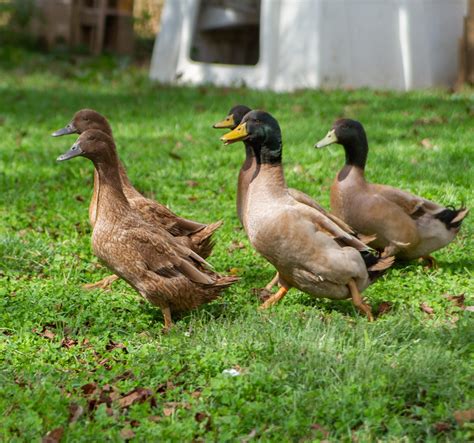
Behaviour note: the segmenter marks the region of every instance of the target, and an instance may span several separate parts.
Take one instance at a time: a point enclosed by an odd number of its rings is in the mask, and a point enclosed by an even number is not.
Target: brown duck
[[[364,303],[360,294],[372,281],[393,263],[393,257],[381,258],[372,255],[365,244],[332,221],[325,213],[298,201],[288,192],[282,166],[282,144],[280,128],[277,121],[268,113],[261,111],[253,111],[245,115],[239,126],[220,139],[227,144],[245,140],[255,151],[257,166],[248,188],[246,208],[245,229],[251,243],[257,251],[275,266],[279,274],[280,289],[262,305],[263,309],[277,303],[292,286],[316,297],[325,297],[335,299],[343,299],[351,297],[354,305],[366,314],[369,320],[373,319],[370,307]]]
[[[152,224],[144,220],[141,213],[132,207],[123,190],[119,162],[113,139],[100,130],[88,130],[82,133],[72,148],[56,160],[63,161],[79,156],[83,156],[93,161],[97,175],[98,190],[96,197],[97,202],[92,237],[93,252],[116,274],[125,280],[144,297],[162,310],[166,331],[172,326],[171,313],[195,308],[218,297],[222,291],[236,281],[236,277],[221,276],[209,270],[205,260],[156,223]]]
[[[211,254],[214,243],[212,237],[213,233],[222,225],[222,220],[208,225],[200,223],[180,217],[175,214],[165,206],[156,201],[146,198],[135,189],[129,180],[123,165],[119,160],[119,173],[122,184],[123,191],[132,208],[138,211],[147,222],[165,229],[174,236],[179,237],[182,243],[186,245],[202,257],[206,258]],[[80,134],[89,129],[101,130],[112,138],[112,130],[106,118],[94,110],[84,109],[77,112],[69,124],[51,135],[59,136],[76,133]],[[97,170],[94,174],[94,190],[89,209],[89,220],[93,227],[96,220],[97,196],[99,191]],[[105,288],[118,277],[110,276],[94,284],[84,285],[89,289],[98,287]]]
[[[245,159],[240,169],[238,179],[236,204],[238,217],[242,225],[246,226],[247,211],[246,207],[248,190],[257,168],[257,162],[255,153],[253,148],[247,140],[243,140],[245,151]],[[354,235],[357,235],[348,225],[338,218],[328,212],[308,195],[303,192],[293,188],[288,188],[288,192],[296,201],[309,206],[319,211],[330,219],[342,229]],[[240,104],[231,108],[224,119],[214,124],[213,127],[219,129],[234,129],[239,125],[246,114],[252,110],[248,107]],[[278,274],[265,286],[263,294],[265,297],[278,281]],[[366,239],[362,238],[363,242]]]
[[[444,207],[431,201],[390,186],[368,183],[365,178],[365,169],[368,152],[368,144],[365,131],[361,123],[348,119],[341,119],[336,121],[326,137],[317,143],[314,147],[321,148],[336,142],[344,147],[346,158],[345,164],[336,177],[331,188],[331,210],[359,232],[369,235],[375,234],[376,238],[369,245],[384,251],[384,255],[394,255],[401,260],[409,260],[421,257],[428,260],[432,267],[436,264],[435,259],[428,255],[451,242],[459,231],[462,222],[469,212],[465,207],[458,209]]]

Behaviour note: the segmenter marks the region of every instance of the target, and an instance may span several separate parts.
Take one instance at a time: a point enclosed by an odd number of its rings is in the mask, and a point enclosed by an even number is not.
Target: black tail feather
[[[370,281],[373,281],[384,274],[387,270],[389,268],[393,265],[394,261],[394,257],[382,257],[380,253],[374,253],[370,251],[359,251],[365,263],[369,277]]]
[[[439,220],[446,225],[447,229],[459,229],[464,219],[468,215],[468,211],[465,206],[458,209],[456,209],[453,207],[448,207],[433,216]]]

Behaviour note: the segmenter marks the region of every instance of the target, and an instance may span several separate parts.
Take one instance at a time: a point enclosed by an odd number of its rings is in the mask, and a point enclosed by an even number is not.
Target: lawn
[[[224,148],[211,124],[223,118],[232,104],[241,103],[270,111],[281,123],[284,141],[284,162],[288,184],[310,194],[323,205],[329,207],[329,186],[345,157],[340,145],[317,151],[312,145],[326,134],[335,118],[345,116],[360,120],[366,126],[370,147],[367,173],[369,180],[394,185],[448,205],[474,205],[473,137],[474,91],[455,93],[435,89],[409,93],[370,91],[300,91],[288,95],[240,89],[162,87],[147,80],[147,71],[110,58],[91,60],[35,55],[7,48],[0,51],[0,441],[38,441],[50,432],[50,441],[123,441],[354,441],[465,441],[474,437],[472,372],[473,313],[462,308],[473,304],[474,216],[468,216],[455,242],[434,254],[440,267],[429,271],[417,262],[395,267],[363,293],[379,316],[371,325],[348,301],[316,300],[293,289],[275,309],[259,313],[256,292],[273,277],[273,268],[251,248],[237,218],[235,209],[236,177],[245,153],[240,143]],[[161,332],[163,321],[160,311],[147,303],[124,282],[115,282],[110,291],[85,291],[80,287],[110,274],[91,253],[88,205],[92,189],[92,164],[83,158],[58,165],[55,159],[72,145],[76,137],[51,138],[49,134],[67,123],[76,109],[91,107],[109,117],[121,157],[135,186],[146,195],[155,197],[181,215],[205,222],[224,220],[210,261],[218,271],[239,275],[241,279],[217,301],[175,319],[177,325],[168,335]],[[237,377],[225,373],[227,369],[237,370]]]

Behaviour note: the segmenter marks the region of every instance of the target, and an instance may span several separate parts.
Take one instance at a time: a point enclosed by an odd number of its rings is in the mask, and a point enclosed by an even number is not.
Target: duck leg
[[[171,316],[171,311],[169,307],[163,307],[161,308],[164,319],[164,324],[163,331],[164,333],[168,333],[172,327],[173,325],[172,319]]]
[[[86,290],[103,289],[103,290],[108,289],[109,286],[118,279],[120,277],[114,274],[113,274],[95,283],[91,283],[83,285],[82,287]]]
[[[273,295],[269,298],[261,305],[259,307],[260,310],[269,308],[281,300],[286,294],[287,293],[289,288],[281,287],[278,291],[278,292]]]
[[[260,292],[259,297],[261,301],[265,301],[269,299],[272,295],[272,291],[273,287],[277,284],[279,279],[279,276],[278,271],[275,276]]]
[[[425,256],[422,256],[421,259],[426,261],[427,263],[426,268],[429,269],[436,269],[439,267],[435,258],[429,255]]]
[[[347,285],[351,294],[353,304],[362,312],[366,314],[369,322],[374,320],[371,310],[371,308],[368,304],[364,303],[361,295],[354,280],[352,278]]]

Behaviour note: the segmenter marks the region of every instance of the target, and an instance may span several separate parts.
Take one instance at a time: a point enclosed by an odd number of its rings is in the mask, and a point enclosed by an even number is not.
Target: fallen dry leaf
[[[69,417],[68,422],[71,423],[75,423],[82,415],[84,411],[83,407],[75,403],[71,403],[69,406]]]
[[[391,302],[381,302],[378,308],[378,316],[384,315],[385,314],[392,310],[393,305]]]
[[[122,408],[126,408],[130,406],[135,403],[142,403],[152,396],[153,394],[151,390],[144,388],[136,388],[127,394],[119,400],[119,406]]]
[[[163,408],[163,415],[167,417],[171,416],[175,411],[175,408]]]
[[[121,430],[120,434],[123,439],[128,440],[129,440],[135,437],[135,433],[129,428],[125,428]]]
[[[463,309],[465,308],[464,301],[465,303],[465,296],[464,294],[456,295],[444,294],[443,297],[452,302],[452,304]]]
[[[451,430],[452,426],[450,423],[446,422],[437,422],[439,423],[435,423],[433,426],[434,431],[437,433],[447,432],[447,431]]]
[[[255,428],[251,430],[249,434],[247,434],[247,436],[240,441],[243,443],[248,443],[249,441],[254,439],[257,435],[257,431]]]
[[[434,309],[430,307],[424,302],[420,304],[420,309],[424,312],[430,315],[434,314]]]
[[[77,344],[77,340],[71,338],[66,336],[61,341],[61,346],[66,348],[69,349]]]
[[[97,388],[97,384],[95,383],[89,383],[84,385],[80,388],[82,391],[86,396],[89,395],[93,394],[96,390]]]
[[[190,409],[190,404],[186,402],[167,402],[164,404],[163,411],[163,415],[167,416],[167,417],[172,415],[176,410],[178,408]]]
[[[184,182],[188,185],[186,186],[193,188],[199,186],[199,182],[198,182],[194,180],[186,180],[186,182]]]
[[[461,426],[466,423],[473,422],[474,420],[474,409],[468,409],[470,410],[455,411],[453,415],[457,423]]]
[[[232,252],[235,250],[240,249],[244,249],[245,247],[244,243],[240,241],[232,240],[231,244],[228,248],[228,252]]]
[[[470,312],[474,312],[474,306],[467,306],[463,309],[466,311]]]
[[[64,429],[61,427],[59,427],[47,433],[45,437],[43,437],[42,442],[43,443],[56,443],[60,442],[64,432]]]
[[[165,391],[171,390],[175,388],[175,386],[173,382],[169,380],[167,380],[166,383],[162,383],[157,386],[156,391],[156,392],[161,394],[167,392]]]
[[[420,143],[422,147],[426,148],[427,149],[432,149],[433,147],[433,145],[430,139],[428,138],[423,138]]]
[[[55,334],[50,330],[46,327],[42,327],[44,328],[40,331],[38,329],[34,328],[32,331],[38,335],[39,335],[44,338],[51,340],[52,340],[55,338]]]
[[[320,433],[324,436],[322,437],[328,437],[329,435],[329,431],[325,429],[322,425],[315,423],[311,425],[311,429]]]
[[[151,416],[149,416],[148,419],[153,422],[158,422],[162,420],[162,417],[161,416],[153,415]]]
[[[200,398],[201,394],[201,391],[197,390],[193,392],[192,391],[191,396],[193,398]]]
[[[110,340],[108,344],[106,346],[106,350],[110,351],[116,349],[121,349],[126,353],[128,353],[128,351],[124,344],[122,343],[116,342],[112,340]]]
[[[211,416],[208,414],[204,412],[197,412],[195,415],[195,420],[199,423],[205,422],[205,424],[204,425],[206,430],[209,431],[212,427]]]

